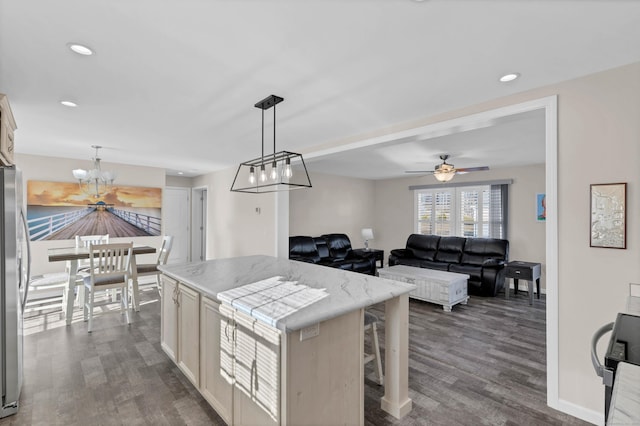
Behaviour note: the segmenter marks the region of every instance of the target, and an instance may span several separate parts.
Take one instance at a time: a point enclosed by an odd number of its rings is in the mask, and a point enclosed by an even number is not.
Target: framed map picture
[[[596,247],[626,249],[626,183],[613,183],[611,184],[592,184],[590,188],[590,247]]]

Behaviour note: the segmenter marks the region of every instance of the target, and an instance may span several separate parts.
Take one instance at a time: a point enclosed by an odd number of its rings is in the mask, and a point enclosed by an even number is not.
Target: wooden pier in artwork
[[[58,215],[48,217],[29,220],[29,233],[32,240],[53,240],[74,239],[76,235],[108,235],[113,238],[122,237],[147,236],[160,235],[161,228],[160,219],[151,216],[138,214],[111,208],[90,208],[89,211],[85,210],[80,214],[75,213]]]

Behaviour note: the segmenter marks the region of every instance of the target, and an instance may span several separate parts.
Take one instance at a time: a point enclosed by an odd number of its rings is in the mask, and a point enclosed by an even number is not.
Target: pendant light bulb
[[[267,175],[266,173],[264,164],[263,163],[260,167],[260,175],[259,177],[261,182],[265,182],[267,179]]]
[[[250,167],[249,180],[250,184],[254,184],[256,181],[255,170],[253,166]]]
[[[290,162],[290,158],[287,158],[285,162],[285,166],[283,170],[283,173],[284,177],[289,178],[291,178],[293,174]]]
[[[278,179],[278,173],[277,162],[274,160],[272,164],[272,167],[270,173],[270,179],[274,181]]]

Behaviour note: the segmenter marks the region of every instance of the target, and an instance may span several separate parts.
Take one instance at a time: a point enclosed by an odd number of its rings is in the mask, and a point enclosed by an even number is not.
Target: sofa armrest
[[[399,258],[412,257],[413,257],[413,253],[412,250],[408,249],[394,249],[392,250],[391,250],[390,254]]]
[[[487,259],[483,262],[482,267],[487,268],[494,268],[498,269],[504,267],[505,263],[505,261],[504,260],[489,258],[491,259]]]

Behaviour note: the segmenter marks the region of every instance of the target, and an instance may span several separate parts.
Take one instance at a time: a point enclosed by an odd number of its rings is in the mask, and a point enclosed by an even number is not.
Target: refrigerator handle
[[[596,351],[596,347],[599,340],[607,333],[613,330],[614,324],[613,322],[603,326],[599,329],[596,332],[593,336],[591,342],[591,359],[592,363],[597,375],[603,379],[603,384],[606,386],[613,386],[613,371],[609,369],[602,365],[598,358]]]
[[[27,250],[27,270],[25,286],[24,293],[24,297],[22,301],[22,311],[24,312],[25,307],[27,300],[28,293],[31,276],[31,256],[30,239],[28,227],[25,215],[24,216],[24,211],[21,207],[20,212],[20,218],[22,222],[24,228],[25,234],[25,239]],[[22,276],[22,271],[18,271],[21,278]]]

